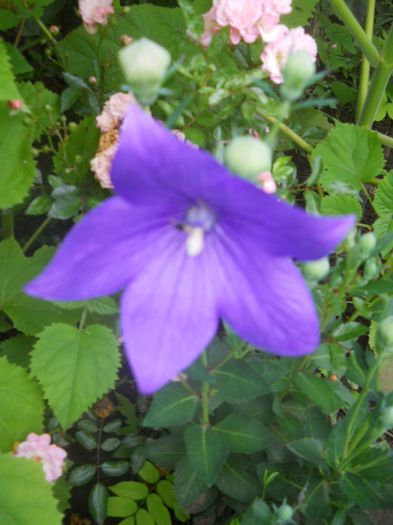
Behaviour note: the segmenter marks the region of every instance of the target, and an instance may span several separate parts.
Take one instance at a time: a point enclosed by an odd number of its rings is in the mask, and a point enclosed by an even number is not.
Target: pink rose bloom
[[[315,40],[309,35],[307,35],[302,27],[291,29],[283,25],[278,25],[269,33],[261,32],[263,38],[266,43],[265,47],[261,55],[261,59],[263,63],[262,69],[269,74],[270,79],[277,84],[283,83],[283,77],[282,73],[289,55],[296,52],[304,51],[310,54],[315,63],[317,52],[317,46]]]
[[[201,36],[200,41],[203,47],[207,48],[210,44],[214,35],[221,30],[221,27],[217,24],[216,19],[216,8],[214,5],[211,10],[203,15],[204,25],[204,31]]]
[[[89,33],[94,34],[97,30],[97,25],[107,25],[109,15],[114,14],[114,9],[112,5],[113,0],[78,0],[79,9],[85,28]]]
[[[272,31],[275,26],[279,23],[280,17],[281,15],[290,13],[292,8],[292,0],[263,0],[262,5],[262,14],[261,18],[259,22],[260,27],[265,31]]]
[[[135,103],[136,101],[133,95],[119,92],[111,96],[105,104],[102,112],[96,119],[97,126],[103,133],[119,127],[126,114],[128,108],[131,103]]]
[[[90,162],[90,166],[95,176],[102,188],[108,189],[112,189],[113,187],[110,176],[111,167],[113,159],[117,150],[118,145],[117,143],[110,146],[102,151],[98,151],[95,156]]]
[[[257,178],[262,187],[262,190],[266,193],[270,194],[274,194],[277,190],[277,186],[275,182],[271,173],[267,171],[265,171],[260,174]]]
[[[25,441],[17,445],[14,455],[17,457],[21,457],[33,460],[41,464],[47,481],[52,482],[56,481],[62,474],[64,463],[67,453],[60,447],[56,445],[50,444],[51,438],[49,434],[38,435],[34,433],[30,433]]]

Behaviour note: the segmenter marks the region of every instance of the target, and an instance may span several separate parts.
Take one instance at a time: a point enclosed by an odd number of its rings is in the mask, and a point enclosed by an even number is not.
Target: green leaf
[[[338,192],[342,187],[348,186],[360,190],[363,183],[372,181],[379,175],[384,165],[384,159],[382,147],[375,133],[369,130],[355,125],[338,123],[325,139],[319,143],[312,153],[312,158],[321,157],[323,161],[323,172],[319,180],[327,191]]]
[[[10,363],[18,365],[28,369],[30,362],[30,355],[34,342],[34,338],[21,335],[12,337],[3,342],[0,346],[2,352],[0,356],[5,356]]]
[[[362,508],[375,508],[379,506],[378,488],[378,484],[368,482],[361,475],[346,473],[339,484],[340,488],[349,501],[357,505]]]
[[[245,362],[241,360],[236,360],[228,363],[214,372],[214,376],[216,380],[219,396],[226,401],[234,403],[240,403],[252,400],[258,396],[268,393],[269,389],[260,375],[250,366]]]
[[[52,204],[52,198],[48,195],[41,195],[31,201],[28,207],[25,212],[27,216],[33,216],[45,214],[48,212]]]
[[[160,391],[155,395],[151,406],[143,422],[143,426],[154,427],[168,427],[181,425],[187,423],[193,419],[198,402],[198,398],[187,390],[179,383],[171,383]]]
[[[316,465],[320,465],[323,461],[322,453],[323,447],[323,443],[321,440],[313,438],[303,438],[296,440],[292,441],[287,444],[288,448],[297,456]]]
[[[358,200],[354,197],[350,195],[329,195],[331,196],[326,196],[321,199],[321,213],[324,215],[330,215],[334,216],[350,214],[356,214],[358,222],[360,220],[363,214],[362,208]]]
[[[90,451],[94,450],[97,446],[97,441],[95,437],[91,434],[90,433],[83,430],[75,432],[75,436],[76,440],[87,450]]]
[[[153,517],[144,509],[139,509],[136,515],[136,525],[155,525],[155,521]]]
[[[296,376],[295,381],[296,386],[315,404],[320,407],[323,412],[328,415],[332,413],[346,405],[347,405],[335,391],[333,384],[324,379],[314,376],[301,373]]]
[[[11,115],[9,109],[4,105],[0,103],[0,164],[2,168],[0,172],[0,208],[8,208],[23,201],[26,196],[35,176],[35,164],[32,155],[31,146],[33,134],[33,128],[24,125],[25,116],[19,112],[17,115]]]
[[[184,454],[184,445],[182,437],[177,434],[164,436],[147,443],[144,448],[146,457],[155,463],[169,469],[173,470],[178,462]]]
[[[139,482],[131,481],[126,481],[115,484],[109,487],[109,490],[115,494],[120,497],[137,501],[142,500],[146,498],[149,492],[148,487],[144,484]]]
[[[393,171],[391,171],[378,185],[373,204],[376,211],[380,217],[386,217],[391,219],[393,212]]]
[[[120,460],[118,461],[107,461],[101,464],[101,470],[105,475],[113,477],[122,476],[127,473],[130,469],[130,463],[125,460]]]
[[[33,352],[31,366],[32,373],[40,382],[50,406],[64,429],[68,428],[71,424],[77,420],[88,407],[114,385],[120,361],[117,340],[111,330],[103,326],[93,325],[81,330],[65,324],[58,323],[45,328],[40,335]]]
[[[157,483],[159,481],[160,477],[160,473],[158,469],[151,463],[149,461],[145,461],[145,462],[142,467],[138,470],[138,474],[142,479],[148,483],[153,484]]]
[[[137,504],[132,500],[121,497],[108,497],[107,516],[110,517],[127,517],[131,515],[135,514],[138,508]]]
[[[259,482],[257,478],[244,470],[244,459],[239,459],[235,460],[233,459],[224,464],[216,481],[217,487],[225,494],[238,501],[247,502],[251,502],[259,493]]]
[[[88,503],[90,512],[92,516],[98,525],[104,525],[105,520],[107,515],[107,510],[108,492],[105,486],[100,483],[96,483],[92,488],[89,495]]]
[[[171,525],[172,523],[171,517],[169,512],[163,503],[162,499],[158,495],[153,493],[148,495],[146,502],[147,509],[152,517],[153,517],[157,525]]]
[[[313,14],[315,7],[319,0],[293,0],[291,13],[283,16],[280,19],[280,23],[287,25],[289,27],[294,28],[300,26],[305,26]]]
[[[187,459],[190,465],[195,471],[200,479],[209,487],[213,485],[220,471],[220,470],[228,455],[228,446],[226,440],[210,429],[202,426],[193,425],[186,427],[185,436],[185,440]]]
[[[89,482],[93,478],[96,473],[96,466],[92,464],[81,465],[76,467],[72,469],[68,477],[69,483],[74,486],[82,486]]]
[[[41,390],[37,384],[27,373],[23,368],[11,364],[4,358],[0,358],[0,406],[2,407],[0,413],[0,449],[5,452],[11,450],[15,442],[19,441],[23,441],[30,432],[42,433],[44,406]]]
[[[18,83],[18,87],[24,100],[29,107],[30,111],[30,116],[33,122],[34,137],[35,141],[39,139],[44,131],[52,127],[60,114],[60,100],[58,95],[49,90],[40,82],[30,83],[32,82],[24,82],[22,83]]]
[[[121,443],[121,442],[118,438],[114,437],[110,438],[105,439],[101,445],[102,450],[109,452],[113,451],[117,448],[118,448]]]
[[[156,490],[159,495],[167,507],[172,508],[170,509],[175,509],[177,502],[173,484],[165,479],[160,481],[157,485]]]
[[[13,0],[11,1],[2,1],[0,4],[0,30],[8,29],[17,25],[22,18],[26,18],[36,17],[40,18],[43,14],[43,8],[53,2],[53,0],[30,0],[27,2],[23,0]]]
[[[5,45],[11,64],[14,75],[19,76],[17,75],[22,75],[33,72],[33,67],[29,63],[18,48],[7,42],[3,42]]]
[[[178,464],[175,471],[175,480],[174,484],[176,496],[181,504],[186,507],[192,504],[197,498],[206,488],[205,484],[199,479],[195,471],[190,466],[185,456]]]
[[[0,521],[1,525],[31,525],[35,524],[44,525],[61,525],[62,521],[62,516],[57,507],[57,502],[52,493],[52,488],[45,478],[43,473],[42,466],[29,459],[21,458],[17,458],[11,455],[0,454]]]
[[[0,76],[1,80],[0,87],[0,101],[15,99],[20,99],[21,96],[15,83],[14,77],[11,66],[10,61],[4,41],[0,38]]]
[[[274,438],[268,429],[257,420],[244,414],[234,412],[228,416],[222,421],[211,428],[225,438],[232,452],[251,454],[263,449],[272,444]]]

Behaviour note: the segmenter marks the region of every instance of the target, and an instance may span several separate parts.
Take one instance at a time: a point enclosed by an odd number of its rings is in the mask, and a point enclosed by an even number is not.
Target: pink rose
[[[113,0],[78,0],[79,9],[85,28],[89,33],[94,34],[97,30],[97,25],[107,25],[109,15],[114,14],[114,9],[112,5]]]
[[[133,95],[119,92],[113,95],[106,101],[102,112],[96,119],[97,126],[102,132],[106,132],[119,127],[119,126],[126,114],[128,108],[131,103],[137,103]]]

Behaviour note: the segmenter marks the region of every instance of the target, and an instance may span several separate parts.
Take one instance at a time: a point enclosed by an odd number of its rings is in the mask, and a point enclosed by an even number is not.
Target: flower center
[[[216,217],[212,211],[202,203],[194,206],[189,209],[186,215],[183,227],[185,232],[188,234],[186,244],[186,251],[189,256],[192,257],[198,256],[203,250],[205,233],[209,232],[213,227],[216,221]]]

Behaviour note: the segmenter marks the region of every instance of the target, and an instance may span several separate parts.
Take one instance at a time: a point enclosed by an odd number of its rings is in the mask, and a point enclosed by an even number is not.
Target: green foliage
[[[16,85],[9,58],[7,49],[3,40],[0,39],[0,78],[2,79],[0,87],[0,101],[5,101],[13,99],[20,99],[20,94]]]
[[[33,375],[39,380],[51,408],[63,427],[67,428],[78,419],[85,410],[100,396],[113,386],[120,360],[116,338],[110,330],[104,326],[92,325],[81,330],[65,324],[56,323],[46,328],[40,334],[32,355],[31,367]],[[94,377],[89,373],[94,369]],[[91,378],[87,382],[86,377]]]
[[[169,385],[163,389],[156,395],[148,413],[144,421],[144,426],[155,427],[163,426],[167,427],[176,426],[192,420],[195,414],[197,403],[197,398],[188,391],[180,384],[175,383]]]

